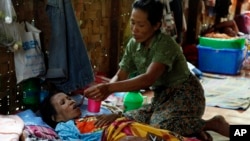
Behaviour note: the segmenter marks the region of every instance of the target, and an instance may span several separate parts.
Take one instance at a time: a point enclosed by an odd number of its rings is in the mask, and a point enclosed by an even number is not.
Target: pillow
[[[60,140],[58,135],[53,128],[51,128],[48,124],[44,122],[40,116],[32,111],[31,109],[27,109],[27,110],[21,112],[17,114],[24,122],[23,139],[26,140],[45,140],[43,141],[50,140]]]
[[[33,125],[44,126],[50,128],[51,128],[48,124],[43,121],[42,118],[35,113],[30,109],[27,109],[27,110],[17,113],[18,116],[23,120],[25,125]]]

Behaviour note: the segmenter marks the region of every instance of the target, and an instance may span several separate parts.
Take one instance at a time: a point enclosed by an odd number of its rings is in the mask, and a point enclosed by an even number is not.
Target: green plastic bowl
[[[124,105],[124,110],[125,112],[128,111],[140,108],[142,106],[143,102],[143,97],[141,93],[139,92],[127,92],[125,96],[124,97],[124,101],[123,99]]]

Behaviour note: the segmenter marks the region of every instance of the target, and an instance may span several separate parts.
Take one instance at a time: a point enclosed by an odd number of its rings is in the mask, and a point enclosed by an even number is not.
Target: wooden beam
[[[119,19],[120,15],[120,0],[111,0],[111,17],[110,21],[111,25],[110,36],[110,42],[109,59],[109,72],[108,77],[112,77],[116,72],[118,68],[118,58],[120,42],[121,39],[120,38],[119,31],[120,23]]]
[[[234,16],[236,16],[240,14],[241,14],[241,8],[244,1],[245,0],[237,0],[236,3],[236,7]]]
[[[197,25],[198,13],[200,13],[200,7],[199,9],[200,0],[189,0],[189,5],[188,3],[189,7],[188,14],[187,26],[186,39],[186,43],[188,44],[192,44],[196,43],[196,39],[197,39],[196,35],[198,28],[197,30]]]

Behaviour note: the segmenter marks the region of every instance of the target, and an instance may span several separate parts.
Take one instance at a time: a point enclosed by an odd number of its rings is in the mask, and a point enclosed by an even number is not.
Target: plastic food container
[[[214,73],[225,74],[234,75],[239,73],[242,66],[242,63],[244,59],[244,52],[245,48],[241,49],[215,49],[198,45],[197,47],[198,49],[198,67],[201,71],[206,72]]]
[[[203,37],[199,37],[199,45],[202,46],[210,47],[216,49],[243,49],[245,46],[246,39],[244,38],[235,38],[227,39],[217,38]]]

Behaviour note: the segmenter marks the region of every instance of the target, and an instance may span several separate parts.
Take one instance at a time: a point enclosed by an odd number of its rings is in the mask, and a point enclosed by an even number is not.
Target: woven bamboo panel
[[[102,72],[106,75],[108,73],[111,65],[109,60],[111,55],[109,51],[111,46],[111,40],[116,40],[120,41],[120,46],[116,46],[116,48],[123,50],[123,39],[118,37],[123,37],[131,10],[131,5],[134,0],[119,0],[120,7],[119,14],[119,19],[115,22],[119,27],[116,37],[111,37],[111,33],[112,17],[112,10],[116,7],[112,7],[112,0],[84,0],[86,1],[78,0],[73,0],[73,4],[76,14],[77,19],[88,51],[89,56],[95,72]],[[117,63],[117,60],[114,60],[114,63]],[[122,54],[117,54],[120,56]]]
[[[85,43],[94,70],[97,71],[107,72],[109,64],[109,57],[108,59],[109,53],[109,49],[110,43],[109,45],[110,37],[110,10],[111,0],[87,0],[83,1],[79,0],[74,0],[76,1],[72,1],[76,14],[76,15]]]
[[[120,38],[120,52],[119,57],[120,59],[123,53],[123,51],[129,38],[131,37],[131,33],[130,29],[129,20],[132,8],[132,3],[135,1],[133,0],[122,0],[121,3],[121,13],[119,21],[120,19],[120,28],[119,32],[121,40]]]

